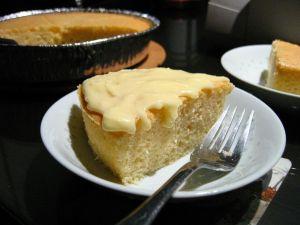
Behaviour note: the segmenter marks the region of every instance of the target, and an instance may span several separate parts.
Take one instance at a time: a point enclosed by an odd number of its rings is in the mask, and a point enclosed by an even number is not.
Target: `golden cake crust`
[[[269,72],[266,86],[278,90],[295,94],[300,94],[300,46],[294,44],[279,40],[275,40],[272,44],[272,48],[269,59]]]
[[[82,91],[82,87],[83,86],[79,85],[77,91],[77,92],[80,102],[82,109],[94,123],[98,126],[102,126],[102,120],[103,116],[101,113],[90,110],[87,107],[87,103],[84,98],[84,95]],[[230,93],[234,86],[229,82],[225,81],[218,81],[220,82],[216,82],[215,90],[213,91],[220,92]],[[158,111],[154,110],[149,110],[147,113],[148,117],[153,121],[155,120],[156,112]],[[208,88],[200,91],[206,94],[210,95],[212,91],[212,89]],[[108,132],[111,133],[120,134],[124,134],[127,132]],[[189,99],[190,98],[184,97],[180,98],[184,101],[183,102]],[[135,121],[138,122],[138,119]]]
[[[120,14],[107,13],[85,12],[61,12],[57,13],[50,13],[40,14],[11,19],[0,22],[0,29],[21,29],[26,28],[30,29],[41,26],[50,26],[54,27],[59,26],[74,26],[78,27],[87,26],[105,26],[130,27],[134,27],[137,31],[141,31],[149,28],[150,25],[149,22],[141,18]]]
[[[129,15],[111,13],[81,12],[61,12],[57,13],[48,13],[26,16],[13,19],[10,19],[0,22],[0,37],[14,40],[20,45],[36,45],[59,44],[65,44],[86,41],[109,37],[117,35],[144,31],[150,28],[153,25],[145,19]]]
[[[276,60],[275,65],[278,72],[278,75],[286,75],[284,74],[296,75],[300,76],[300,46],[298,45],[279,40],[275,40],[273,43],[273,47],[276,52]]]

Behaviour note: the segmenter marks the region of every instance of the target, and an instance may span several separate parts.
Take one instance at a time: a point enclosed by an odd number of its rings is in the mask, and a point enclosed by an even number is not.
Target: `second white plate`
[[[151,176],[145,178],[136,184],[126,186],[118,183],[116,179],[100,162],[96,160],[89,146],[85,132],[78,100],[76,92],[75,91],[60,99],[53,105],[49,109],[44,116],[41,125],[41,135],[43,142],[51,155],[61,164],[66,168],[78,175],[90,181],[102,186],[119,191],[131,194],[149,196],[156,190],[179,168],[189,160],[189,156],[184,157],[172,164],[161,169]],[[254,108],[255,112],[255,122],[254,135],[251,141],[248,142],[248,147],[243,154],[240,162],[235,170],[226,176],[220,179],[190,191],[179,191],[174,194],[174,198],[190,198],[214,195],[236,189],[252,182],[266,174],[276,163],[280,158],[284,150],[286,138],[284,129],[277,115],[264,103],[252,95],[235,87],[232,93],[228,96],[227,103],[241,107],[249,110]]]
[[[229,51],[224,54],[221,58],[221,63],[223,67],[227,72],[240,81],[244,84],[244,88],[249,91],[253,93],[266,102],[278,107],[289,110],[294,109],[300,110],[300,96],[298,95],[280,91],[266,87],[264,85],[267,73],[269,57],[271,49],[271,45],[250,45],[236,48]]]

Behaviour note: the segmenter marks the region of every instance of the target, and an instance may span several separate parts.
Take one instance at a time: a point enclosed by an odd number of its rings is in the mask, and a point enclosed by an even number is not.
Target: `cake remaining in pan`
[[[6,41],[7,44],[0,44],[0,71],[2,81],[20,83],[58,82],[82,79],[88,76],[115,71],[132,66],[142,61],[148,55],[148,46],[152,32],[157,29],[159,25],[159,21],[155,18],[149,15],[131,11],[96,9],[86,9],[66,8],[64,9],[41,10],[22,12],[5,16],[0,18],[0,38],[16,41],[19,44],[8,44],[12,42]]]
[[[110,13],[102,12],[104,13],[90,12],[53,12],[51,13],[45,13],[11,19],[0,22],[0,37],[15,40],[20,45],[57,45],[74,43],[94,40],[98,39],[144,31],[151,28],[152,24],[150,21],[142,18],[120,14]]]

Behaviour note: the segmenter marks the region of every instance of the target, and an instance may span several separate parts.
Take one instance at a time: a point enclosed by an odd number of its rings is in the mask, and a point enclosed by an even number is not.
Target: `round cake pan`
[[[99,9],[59,8],[61,9],[38,10],[21,12],[5,16],[0,18],[0,22],[12,19],[28,16],[51,13],[82,12],[121,14],[133,17],[137,17],[149,21],[149,29],[142,31],[128,34],[124,34],[88,41],[58,45],[17,45],[10,41],[2,41],[0,44],[0,66],[1,80],[4,82],[23,83],[58,82],[82,79],[97,74],[101,74],[122,69],[123,68],[132,66],[140,61],[147,56],[147,47],[151,38],[151,34],[159,27],[160,23],[158,19],[150,15],[137,12],[124,10]]]

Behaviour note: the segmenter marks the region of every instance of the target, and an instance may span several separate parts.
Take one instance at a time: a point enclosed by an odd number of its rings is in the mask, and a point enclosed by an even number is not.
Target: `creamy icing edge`
[[[167,68],[154,68],[151,69],[122,70],[118,72],[112,72],[108,74],[95,76],[84,81],[82,85],[82,92],[87,105],[87,109],[99,113],[103,115],[102,122],[102,126],[103,130],[113,132],[126,132],[130,134],[134,134],[136,130],[136,122],[140,118],[142,127],[147,130],[151,129],[151,121],[147,114],[150,109],[163,109],[165,114],[163,124],[164,127],[171,127],[178,115],[177,111],[183,100],[179,97],[197,98],[202,89],[215,88],[215,81],[229,81],[228,78],[212,76],[207,74],[191,73],[179,70],[175,70]]]

